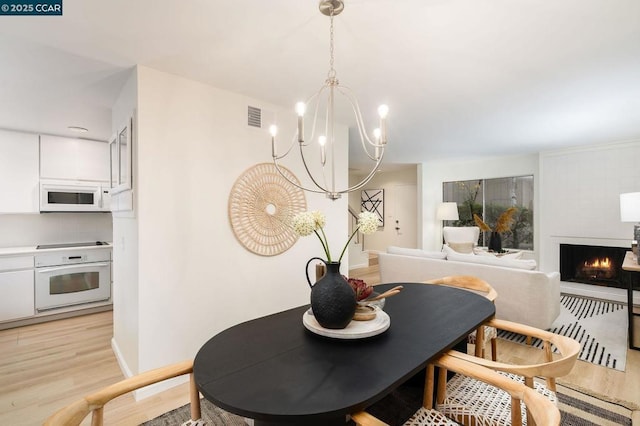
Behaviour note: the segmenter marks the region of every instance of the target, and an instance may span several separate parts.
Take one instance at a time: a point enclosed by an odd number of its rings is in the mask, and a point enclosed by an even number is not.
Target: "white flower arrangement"
[[[300,236],[307,236],[315,233],[322,245],[328,262],[332,262],[332,260],[326,236],[323,229],[326,223],[326,218],[323,212],[317,211],[300,212],[294,216],[291,223],[294,231]],[[372,234],[378,230],[378,218],[374,213],[365,211],[360,213],[358,217],[357,226],[347,241],[337,261],[340,262],[349,244],[358,231],[364,235]]]

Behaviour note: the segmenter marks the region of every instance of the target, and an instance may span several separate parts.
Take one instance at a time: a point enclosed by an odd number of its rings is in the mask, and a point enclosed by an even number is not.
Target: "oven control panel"
[[[35,268],[42,267],[63,265],[84,263],[105,262],[111,262],[111,250],[109,247],[108,249],[74,250],[56,251],[48,253],[43,253],[35,255]]]

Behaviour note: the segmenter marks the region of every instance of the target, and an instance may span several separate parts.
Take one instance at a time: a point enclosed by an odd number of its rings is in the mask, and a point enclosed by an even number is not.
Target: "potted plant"
[[[502,241],[501,234],[509,231],[514,222],[513,216],[518,209],[515,207],[510,207],[499,216],[494,227],[491,227],[476,214],[473,215],[475,223],[483,232],[491,232],[488,247],[489,251],[501,253],[505,251],[502,248]]]

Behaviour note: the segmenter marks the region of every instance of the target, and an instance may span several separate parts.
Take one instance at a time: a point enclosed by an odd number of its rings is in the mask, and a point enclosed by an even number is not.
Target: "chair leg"
[[[439,369],[439,373],[437,386],[436,401],[437,404],[441,404],[444,402],[446,394],[447,374],[447,369],[440,367]]]
[[[492,360],[493,362],[497,361],[497,338],[492,338],[491,341]]]
[[[196,385],[193,372],[190,375],[190,389],[191,415],[191,419],[195,421],[201,419],[201,410],[199,392]]]
[[[423,395],[423,407],[427,409],[433,409],[434,380],[434,370],[435,368],[433,364],[428,364],[427,366],[425,380],[425,385]]]
[[[475,356],[484,358],[484,326],[480,326],[476,331],[475,348]]]
[[[92,426],[103,426],[104,422],[104,407],[100,407],[93,410],[91,425]]]

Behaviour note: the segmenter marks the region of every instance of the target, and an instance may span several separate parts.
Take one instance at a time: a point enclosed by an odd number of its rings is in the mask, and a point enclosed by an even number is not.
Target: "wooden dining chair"
[[[509,397],[510,403],[505,406],[508,407],[510,424],[517,426],[523,425],[522,406],[527,406],[527,411],[538,426],[556,426],[560,424],[560,413],[557,407],[547,398],[530,388],[490,369],[448,354],[444,354],[427,366],[427,372],[423,405],[405,424],[405,426],[426,425],[434,425],[441,426],[458,424],[438,410],[433,408],[433,387],[434,367],[439,367],[439,379],[446,382],[447,371],[455,372],[457,376],[464,376],[501,390]],[[387,424],[365,411],[351,414],[352,419],[358,426],[381,426]],[[443,401],[447,399],[447,385],[438,387],[437,401]],[[463,424],[472,424],[468,417],[466,422],[462,419]],[[478,425],[487,423],[472,423]]]
[[[489,300],[494,302],[498,296],[496,291],[489,283],[482,279],[474,276],[464,275],[458,275],[456,276],[450,276],[426,281],[423,283],[456,287],[474,291],[483,295]],[[475,345],[475,352],[476,356],[485,357],[485,349],[489,344],[491,347],[491,354],[492,360],[497,361],[497,330],[493,327],[485,326],[480,327],[473,333],[468,336],[468,343]]]
[[[196,387],[193,375],[193,360],[188,360],[142,373],[116,383],[87,396],[62,408],[45,420],[44,426],[78,426],[92,412],[92,426],[102,426],[104,422],[104,406],[110,401],[117,397],[149,385],[186,374],[190,375],[191,426],[205,425],[201,420],[201,413],[199,393]]]
[[[534,357],[529,364],[513,364],[498,362],[456,351],[449,351],[450,356],[500,372],[543,395],[553,403],[557,403],[555,379],[569,374],[575,364],[581,348],[580,344],[574,339],[529,326],[504,320],[492,319],[486,324],[497,329],[516,333],[541,340],[544,348],[537,357],[535,352],[530,352]],[[502,391],[472,378],[456,375],[446,383],[447,391],[446,399],[438,401],[438,410],[453,418],[457,418],[463,415],[478,418],[480,424],[508,424],[504,413],[495,409],[508,401],[508,396]],[[524,423],[531,425],[533,420],[529,411]],[[534,381],[534,378],[540,378],[544,381]],[[439,380],[439,387],[445,381]],[[433,376],[427,379],[433,381]]]

